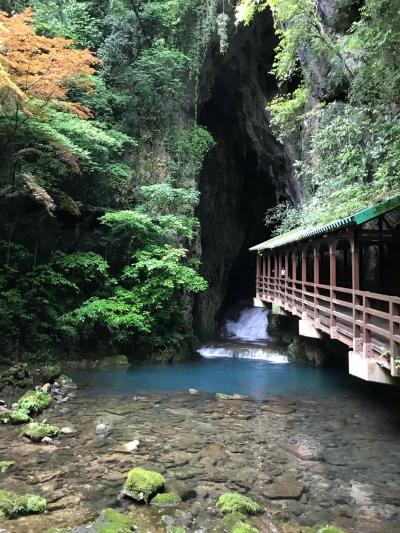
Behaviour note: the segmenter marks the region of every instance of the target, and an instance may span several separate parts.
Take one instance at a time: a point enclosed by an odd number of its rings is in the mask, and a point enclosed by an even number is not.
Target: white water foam
[[[253,307],[242,310],[237,321],[231,320],[227,320],[223,329],[225,338],[233,339],[256,342],[259,341],[266,341],[268,338],[267,330],[268,322],[267,309]]]
[[[265,348],[256,347],[252,348],[238,346],[236,347],[226,347],[209,345],[200,347],[197,351],[200,355],[206,358],[228,358],[249,359],[265,361],[277,364],[285,364],[289,362],[287,355],[269,351]]]

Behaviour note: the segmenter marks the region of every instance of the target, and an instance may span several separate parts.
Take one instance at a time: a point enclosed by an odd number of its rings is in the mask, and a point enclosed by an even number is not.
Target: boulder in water
[[[217,507],[221,512],[225,514],[230,513],[237,512],[245,514],[255,514],[260,513],[262,509],[260,505],[249,497],[242,495],[238,493],[226,493],[221,495],[217,502]]]
[[[138,467],[129,471],[128,476],[123,489],[123,494],[137,501],[144,501],[147,503],[152,497],[163,490],[165,483],[165,478],[160,473],[153,471],[143,469],[143,468]]]
[[[173,493],[160,493],[151,499],[150,504],[153,505],[162,507],[166,507],[178,505],[182,501],[180,497],[177,494]]]

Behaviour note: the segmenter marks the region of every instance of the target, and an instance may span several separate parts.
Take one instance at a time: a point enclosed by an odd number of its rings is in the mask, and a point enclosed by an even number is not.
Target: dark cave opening
[[[215,337],[221,319],[227,308],[245,299],[250,300],[255,293],[255,255],[249,252],[249,247],[268,238],[270,233],[264,222],[266,209],[276,204],[278,197],[290,197],[290,166],[282,146],[276,140],[270,128],[266,105],[276,92],[276,81],[268,73],[273,61],[273,51],[276,44],[270,12],[263,12],[251,29],[244,28],[237,32],[229,54],[222,60],[216,55],[215,63],[212,67],[212,78],[207,95],[200,108],[199,122],[211,132],[216,142],[216,146],[207,157],[199,182],[201,197],[198,213],[201,224],[202,263],[200,271],[209,283],[209,289],[196,297],[194,308],[194,325],[196,334],[201,341]]]

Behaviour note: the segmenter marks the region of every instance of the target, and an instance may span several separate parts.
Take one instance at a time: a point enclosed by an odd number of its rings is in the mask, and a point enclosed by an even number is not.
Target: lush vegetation
[[[354,0],[343,0],[336,3],[331,13],[323,13],[321,5],[311,0],[268,0],[263,2],[244,0],[238,6],[237,16],[241,22],[249,23],[257,10],[268,8],[272,10],[279,39],[273,71],[281,87],[281,93],[270,104],[271,124],[281,142],[285,143],[294,160],[296,176],[304,196],[302,205],[294,206],[287,201],[267,213],[267,222],[277,224],[276,231],[280,232],[302,224],[306,225],[325,222],[348,214],[398,192],[400,188],[400,147],[399,140],[400,84],[400,14],[397,0],[366,0],[361,4]]]
[[[1,0],[0,7],[0,148],[3,155],[0,165],[1,232],[0,237],[0,326],[3,332],[0,347],[5,360],[30,352],[37,361],[41,354],[57,353],[104,355],[123,352],[129,355],[173,354],[191,338],[191,294],[206,289],[206,283],[197,273],[198,261],[191,251],[199,233],[195,210],[199,200],[196,183],[204,158],[214,142],[210,134],[196,123],[199,75],[211,38],[220,39],[222,54],[227,48],[226,16],[217,17],[218,2],[214,0],[113,0]]]

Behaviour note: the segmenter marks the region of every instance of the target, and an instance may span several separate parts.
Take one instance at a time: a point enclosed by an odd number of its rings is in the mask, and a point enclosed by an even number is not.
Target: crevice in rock
[[[295,203],[299,201],[301,194],[292,178],[290,163],[282,146],[278,143],[270,129],[266,105],[276,92],[276,81],[268,73],[272,65],[274,50],[276,44],[271,14],[267,11],[259,14],[251,28],[242,28],[238,30],[230,47],[230,51],[222,61],[217,53],[213,54],[205,76],[207,80],[207,88],[198,120],[211,131],[217,143],[205,162],[199,184],[201,199],[198,213],[201,221],[202,275],[209,281],[209,289],[196,297],[194,308],[194,321],[196,334],[201,340],[213,337],[218,327],[218,322],[226,306],[231,305],[244,298],[252,298],[254,290],[255,257],[247,251],[250,246],[267,238],[269,233],[264,224],[265,211],[280,199],[290,197]]]

